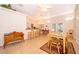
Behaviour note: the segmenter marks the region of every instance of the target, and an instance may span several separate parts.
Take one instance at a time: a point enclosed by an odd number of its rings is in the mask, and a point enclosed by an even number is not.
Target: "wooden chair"
[[[33,38],[37,37],[36,36],[36,30],[33,30]]]
[[[52,38],[49,42],[49,46],[50,52],[51,54],[52,47],[55,46],[56,46],[58,54],[59,52],[60,54],[60,39],[59,39],[55,37],[50,37]]]
[[[28,33],[28,39],[32,39],[34,34],[33,35],[33,31],[29,32]]]
[[[38,37],[38,33],[36,29],[35,33],[35,37]]]
[[[37,36],[39,36],[39,30],[37,28]]]
[[[67,32],[66,35],[68,39],[73,39],[73,33],[71,32]]]
[[[68,53],[67,52],[68,47],[67,49],[68,44],[68,40],[67,35],[65,38],[63,48],[64,46],[64,54]]]

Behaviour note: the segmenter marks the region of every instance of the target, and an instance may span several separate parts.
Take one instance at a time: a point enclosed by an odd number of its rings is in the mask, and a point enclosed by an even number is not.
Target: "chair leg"
[[[58,45],[57,44],[58,54],[60,54],[60,49]]]
[[[4,43],[3,47],[5,50],[5,46],[6,46]]]
[[[48,46],[49,48],[50,44],[48,41]]]
[[[49,48],[51,54],[51,49],[52,51],[51,46],[51,45],[50,43]]]

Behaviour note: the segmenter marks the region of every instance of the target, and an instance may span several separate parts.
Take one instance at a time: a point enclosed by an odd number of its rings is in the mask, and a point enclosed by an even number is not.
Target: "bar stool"
[[[29,32],[28,33],[28,39],[32,39],[33,37],[33,31]]]
[[[36,36],[36,32],[35,34],[36,30],[33,30],[33,36],[35,39]]]

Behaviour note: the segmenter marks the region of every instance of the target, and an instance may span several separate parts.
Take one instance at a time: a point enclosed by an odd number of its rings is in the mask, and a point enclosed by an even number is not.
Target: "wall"
[[[45,24],[48,25],[49,28],[50,30],[52,29],[52,24],[63,23],[63,34],[64,34],[70,30],[72,30],[75,29],[73,28],[74,24],[73,23],[74,23],[74,19],[71,19],[72,17],[74,17],[74,13],[69,13],[69,14],[59,15],[59,16],[51,17],[47,19],[40,19],[38,18],[38,19],[35,19],[35,18],[31,18],[29,19],[28,23],[32,23],[35,24],[37,26],[39,22],[40,24]],[[68,20],[67,18],[69,18]],[[50,21],[48,22],[48,21]],[[39,19],[39,20],[38,19]]]
[[[0,46],[4,45],[3,44],[4,38],[4,33],[9,33],[14,31],[23,32],[25,34],[24,38],[27,39],[27,34],[25,29],[26,27],[26,15],[22,14],[18,12],[7,9],[0,7]]]
[[[74,31],[75,29],[74,36],[79,46],[79,5],[77,5],[75,11],[75,21],[74,26],[75,24],[75,28]]]
[[[54,17],[50,19],[50,24],[49,22],[50,26],[50,29],[52,29],[52,24],[63,23],[63,34],[67,32],[71,29],[73,29],[73,25],[74,19],[70,19],[66,20],[66,18],[73,17],[74,17],[74,13],[70,13],[70,14],[61,15]]]
[[[39,28],[39,25],[42,24],[47,24],[47,20],[46,19],[42,19],[38,18],[39,19],[32,17],[29,16],[27,22],[28,27],[31,27],[31,24],[34,24],[35,27]]]

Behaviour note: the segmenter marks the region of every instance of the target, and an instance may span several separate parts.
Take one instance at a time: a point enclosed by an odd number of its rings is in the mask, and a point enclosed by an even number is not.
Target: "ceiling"
[[[47,18],[56,16],[65,14],[72,13],[74,12],[75,8],[76,5],[72,4],[47,4],[47,6],[51,6],[49,8],[48,7],[46,11],[42,11],[40,7],[42,5],[34,4],[11,4],[11,7],[17,11],[25,14],[29,16],[35,17],[38,18],[38,17],[41,18]],[[43,6],[43,8],[44,8],[44,7]]]

